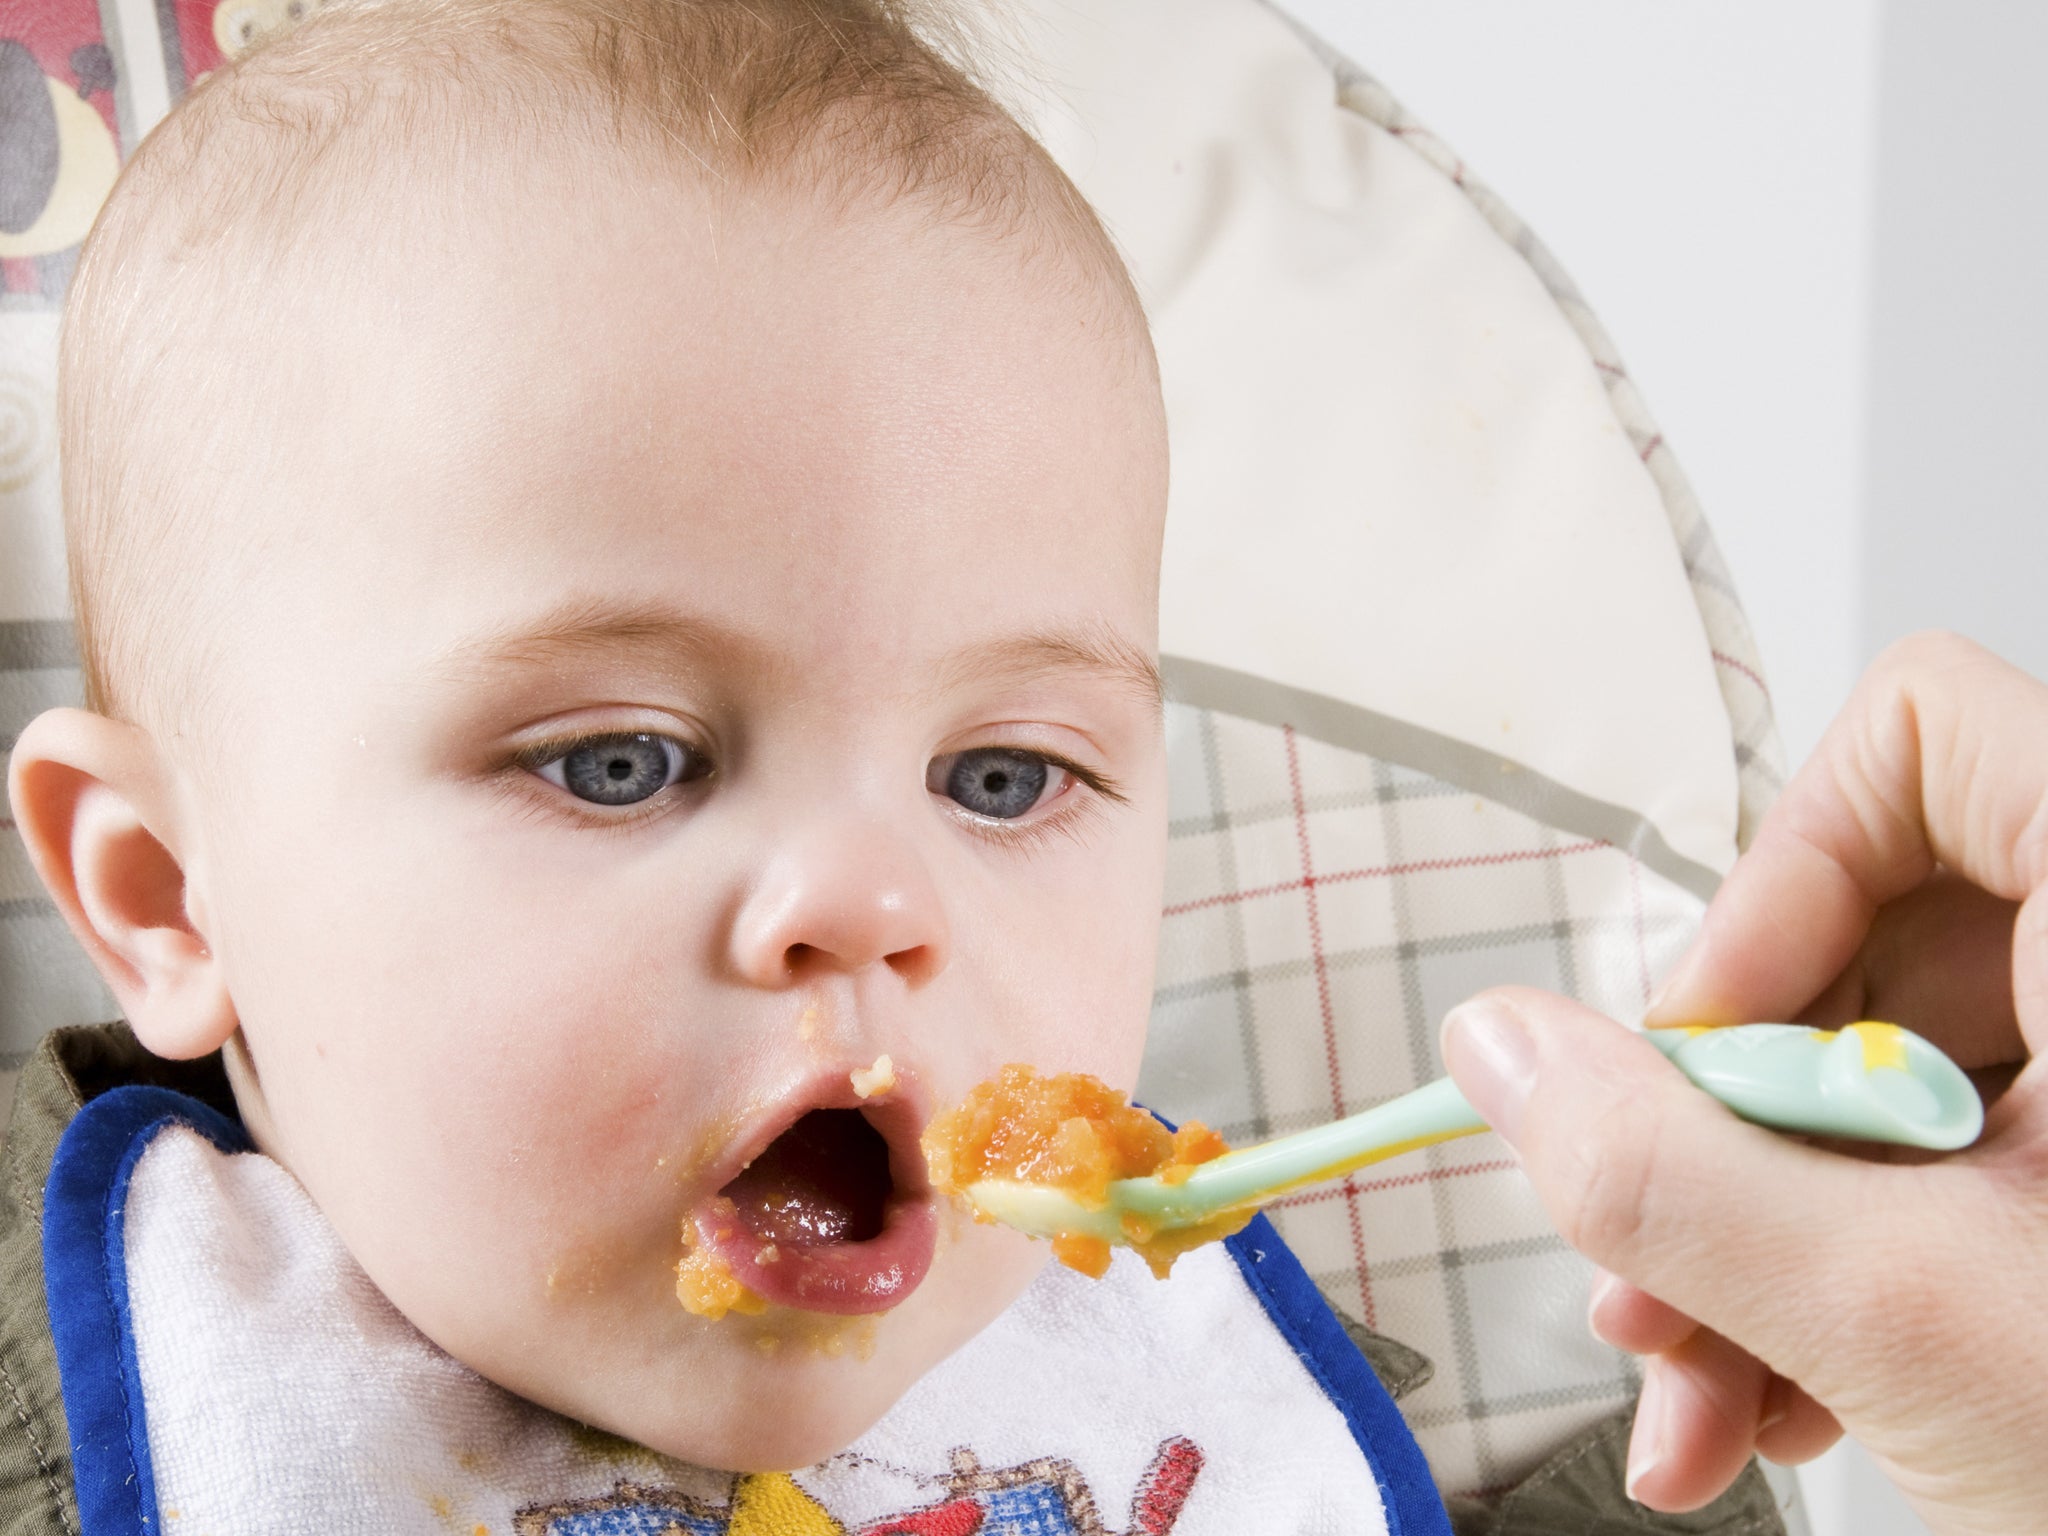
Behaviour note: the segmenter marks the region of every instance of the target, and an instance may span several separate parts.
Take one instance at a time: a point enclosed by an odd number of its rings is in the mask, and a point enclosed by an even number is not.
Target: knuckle
[[[1927,629],[1912,633],[1886,646],[1869,669],[1869,676],[1874,680],[1888,683],[1948,671],[1958,665],[1980,662],[1991,654],[1975,642],[1955,632],[1942,629]]]
[[[1612,1099],[1595,1121],[1573,1135],[1558,1164],[1551,1212],[1562,1236],[1574,1248],[1603,1265],[1627,1275],[1650,1227],[1660,1135],[1656,1119],[1641,1101],[1625,1098]]]

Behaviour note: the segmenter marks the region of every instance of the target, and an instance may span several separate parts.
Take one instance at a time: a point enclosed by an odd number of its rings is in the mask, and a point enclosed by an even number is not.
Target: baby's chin
[[[885,1416],[922,1377],[996,1319],[1029,1284],[1046,1262],[1047,1250],[1010,1231],[945,1221],[938,1255],[926,1280],[899,1308],[873,1315],[839,1316],[773,1307],[755,1317],[731,1313],[720,1319],[683,1318],[688,1342],[677,1350],[652,1349],[637,1361],[617,1361],[601,1380],[590,1372],[544,1381],[491,1369],[488,1361],[469,1364],[518,1394],[671,1458],[714,1470],[738,1472],[790,1471],[817,1464],[848,1448]]]
[[[751,1390],[743,1389],[724,1402],[711,1402],[708,1416],[674,1424],[604,1426],[665,1455],[700,1467],[742,1473],[798,1470],[824,1461],[853,1445],[894,1407],[929,1367],[907,1369],[870,1362],[847,1369],[790,1375],[764,1371]]]
[[[737,1400],[711,1405],[709,1418],[649,1425],[630,1414],[619,1423],[598,1425],[659,1453],[696,1466],[737,1473],[791,1471],[821,1463],[855,1443],[888,1413],[921,1373],[912,1373],[906,1381],[882,1383],[840,1378],[795,1384],[779,1379],[758,1395],[744,1394]]]

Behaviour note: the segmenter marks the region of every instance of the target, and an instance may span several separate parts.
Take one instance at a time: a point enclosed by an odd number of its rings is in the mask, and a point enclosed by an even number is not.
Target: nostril
[[[906,983],[915,986],[929,980],[938,970],[939,952],[932,945],[915,945],[892,951],[881,957],[883,963]],[[783,957],[786,979],[803,980],[824,969],[844,969],[846,962],[821,947],[807,943],[795,943],[786,947]]]
[[[935,974],[939,968],[940,954],[934,946],[920,945],[893,951],[885,957],[885,964],[907,983],[913,986],[921,985]]]
[[[768,862],[757,886],[742,898],[727,939],[728,956],[737,974],[756,987],[776,988],[884,967],[908,985],[924,984],[943,971],[947,961],[949,928],[938,892],[920,870],[894,873],[871,858],[857,864],[850,857],[799,857],[800,849]]]

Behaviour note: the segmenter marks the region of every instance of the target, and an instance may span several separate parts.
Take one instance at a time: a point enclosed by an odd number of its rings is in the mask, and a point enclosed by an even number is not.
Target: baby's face
[[[920,207],[826,215],[758,194],[714,206],[690,188],[580,189],[569,176],[419,236],[420,263],[345,304],[307,305],[291,436],[264,461],[251,541],[222,548],[219,601],[233,613],[196,803],[188,898],[232,989],[249,1057],[236,1088],[262,1144],[292,1169],[391,1301],[446,1350],[512,1390],[670,1453],[734,1469],[801,1465],[841,1447],[1023,1289],[1044,1251],[935,1207],[916,1145],[926,1119],[1010,1060],[1131,1081],[1147,1012],[1165,842],[1160,714],[1151,674],[1165,446],[1155,386],[1070,277],[1021,262],[999,237],[938,226]],[[675,1270],[690,1243],[713,1252],[771,1306],[710,1322],[678,1305]],[[850,1076],[888,1055],[895,1086],[863,1100]]]

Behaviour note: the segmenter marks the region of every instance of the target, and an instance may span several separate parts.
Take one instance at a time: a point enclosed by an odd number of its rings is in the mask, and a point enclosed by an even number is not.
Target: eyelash
[[[577,827],[622,834],[671,810],[677,797],[673,791],[710,783],[718,777],[715,764],[699,776],[682,779],[640,802],[606,812],[542,778],[538,770],[580,748],[624,736],[644,735],[659,737],[710,763],[710,754],[680,735],[670,732],[625,729],[567,733],[543,738],[519,748],[500,767],[517,776],[508,782],[508,788],[529,810],[560,818]]]
[[[510,756],[502,766],[520,773],[530,787],[545,784],[549,792],[522,795],[529,807],[564,817],[581,826],[622,833],[668,812],[680,787],[713,783],[719,776],[715,763],[701,776],[680,781],[634,805],[607,814],[541,778],[538,769],[585,746],[624,735],[642,734],[660,736],[710,763],[710,755],[683,738],[666,732],[611,731],[560,734],[529,743]],[[1076,832],[1106,803],[1126,805],[1129,797],[1113,779],[1066,756],[1036,748],[1019,746],[1013,748],[1062,770],[1092,793],[1024,824],[976,815],[960,808],[960,818],[978,834],[996,842],[1022,848],[1039,847],[1049,838]],[[998,741],[980,746],[1001,746]]]
[[[956,816],[976,834],[996,843],[1022,850],[1040,849],[1054,838],[1075,835],[1102,811],[1105,802],[1117,805],[1128,804],[1128,796],[1114,780],[1063,755],[1038,748],[1015,745],[1009,749],[1033,756],[1049,766],[1060,769],[1092,793],[1084,796],[1061,795],[1062,800],[1072,801],[1026,822],[980,816],[953,803]],[[1001,747],[1002,742],[987,742],[978,746]]]

